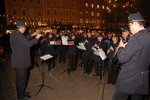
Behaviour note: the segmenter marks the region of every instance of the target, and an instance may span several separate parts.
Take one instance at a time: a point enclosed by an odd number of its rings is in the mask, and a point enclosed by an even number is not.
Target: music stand
[[[60,73],[62,74],[66,72],[68,73],[69,77],[71,77],[70,70],[71,72],[70,67],[70,65],[68,65],[68,67],[62,72]],[[71,46],[69,45],[74,45],[74,41],[68,41],[70,42],[67,41],[63,41],[66,43],[62,45],[64,45]]]
[[[105,85],[106,81],[105,83],[107,77],[105,75],[105,61],[106,57],[107,57],[105,53],[102,49],[99,49],[93,53],[96,55],[101,57],[100,58],[102,59],[102,68],[98,70],[100,71],[101,69],[102,71],[102,72],[99,78],[99,84],[98,82],[96,86],[101,85],[101,83],[104,76],[104,81],[102,90],[102,94],[101,98],[98,98],[98,100],[105,100],[103,99],[104,95],[105,90],[104,92],[105,89]],[[101,67],[100,64],[99,66]],[[102,76],[101,77],[101,75],[102,75]]]
[[[45,84],[45,72],[43,64],[42,65],[42,69],[41,73],[42,79],[42,84],[38,86],[40,87],[36,95],[36,97],[44,86],[49,88],[53,89],[55,88],[50,87]],[[45,55],[41,57],[40,58],[45,61],[53,57],[54,56],[52,56],[48,54]]]

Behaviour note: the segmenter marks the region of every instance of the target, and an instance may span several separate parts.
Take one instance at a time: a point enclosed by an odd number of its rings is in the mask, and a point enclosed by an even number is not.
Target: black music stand
[[[106,81],[105,83],[107,77],[105,75],[106,67],[105,66],[105,62],[106,56],[104,52],[103,50],[102,52],[102,49],[96,53],[95,51],[95,53],[98,57],[99,55],[102,60],[102,66],[98,65],[103,68],[99,68],[99,72],[100,71],[102,70],[101,74],[99,78],[99,83],[96,84],[97,87],[99,85],[100,86],[102,82],[102,81],[104,77],[104,81],[102,87],[103,85],[101,98],[98,98],[98,100],[105,100],[103,99],[105,90],[105,85]],[[100,53],[99,54],[99,52],[100,52]],[[98,54],[97,55],[97,53],[98,53]]]
[[[38,86],[40,87],[36,95],[36,97],[44,86],[50,88],[51,89],[55,89],[51,87],[50,87],[45,84],[45,69],[43,63],[42,65],[41,72],[42,80],[42,84]],[[42,58],[40,59],[45,61],[51,58],[53,57],[50,55],[45,55],[39,58]]]
[[[70,70],[69,64],[68,67],[62,72],[60,73],[62,74],[66,72],[68,73],[69,77],[71,77]]]

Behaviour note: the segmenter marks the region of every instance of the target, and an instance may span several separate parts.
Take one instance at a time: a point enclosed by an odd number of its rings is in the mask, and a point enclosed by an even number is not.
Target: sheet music
[[[44,55],[40,57],[42,60],[47,60],[53,57],[52,55],[48,54]]]
[[[99,53],[100,56],[102,60],[105,60],[107,57],[105,53],[102,49],[98,49]]]
[[[107,57],[105,53],[102,49],[98,49],[98,50],[95,49],[93,53],[97,56],[100,56],[102,60],[105,60]]]
[[[68,45],[68,36],[62,36],[61,40],[62,38],[62,45]]]
[[[82,50],[86,50],[86,49],[83,43],[78,43],[80,44],[76,47]]]
[[[54,45],[55,43],[55,41],[50,41],[50,45]]]

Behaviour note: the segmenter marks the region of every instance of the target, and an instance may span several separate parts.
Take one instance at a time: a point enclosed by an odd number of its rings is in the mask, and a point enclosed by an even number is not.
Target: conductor
[[[117,56],[118,54],[118,59],[120,62],[122,64],[120,73],[117,80],[116,89],[113,99],[114,100],[127,100],[128,96],[131,95],[131,99],[134,100],[143,100],[142,95],[147,95],[148,93],[148,73],[149,73],[148,69],[150,62],[150,35],[149,35],[147,30],[144,27],[145,20],[144,19],[142,15],[138,12],[139,13],[134,13],[129,15],[128,17],[129,25],[130,30],[133,36],[129,39],[128,43],[124,44],[121,39],[118,48],[119,48],[118,51]]]
[[[29,93],[25,92],[25,86],[26,88],[28,77],[27,79],[28,71],[28,66],[29,68],[31,64],[30,51],[30,47],[35,44],[36,44],[38,40],[41,36],[41,35],[36,32],[34,32],[31,36],[35,37],[35,38],[31,40],[27,40],[25,36],[22,34],[24,33],[26,29],[25,22],[23,21],[18,21],[16,25],[17,27],[17,29],[12,32],[10,37],[10,41],[12,52],[11,60],[12,64],[12,67],[15,69],[16,73],[16,83],[17,99],[20,100],[28,100],[31,96],[30,97]]]

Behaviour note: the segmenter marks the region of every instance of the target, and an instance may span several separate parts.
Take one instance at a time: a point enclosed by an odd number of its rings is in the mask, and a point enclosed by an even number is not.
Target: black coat
[[[75,39],[76,40],[71,40],[69,41],[74,41],[74,45],[69,45],[68,49],[68,53],[69,57],[71,55],[76,55],[77,53],[77,46],[76,48],[77,44],[77,40]]]
[[[17,30],[16,30],[12,32],[10,37],[10,41],[12,52],[12,58],[11,56],[12,66],[14,68],[26,68],[30,66],[31,64],[30,51],[30,47],[35,44],[37,43],[37,39],[30,40],[30,42],[27,38],[26,40],[26,37]]]
[[[126,47],[118,51],[118,59],[121,63],[122,64],[121,69],[121,71],[118,77],[117,84],[117,86],[116,84],[118,90],[124,92],[124,93],[133,94],[148,94],[148,69],[150,62],[150,36],[147,31],[148,30],[144,30],[146,29],[139,31],[138,33],[130,38]]]
[[[44,54],[49,54],[53,56],[55,55],[55,50],[54,45],[50,45],[50,41],[54,41],[54,38],[49,39],[51,38],[48,39],[45,41],[46,43],[44,50]]]

